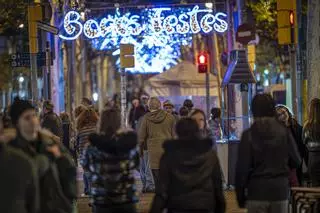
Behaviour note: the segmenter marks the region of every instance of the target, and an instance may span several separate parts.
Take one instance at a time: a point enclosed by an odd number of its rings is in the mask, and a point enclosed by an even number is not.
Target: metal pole
[[[290,58],[291,72],[291,76],[292,94],[292,109],[295,116],[299,115],[298,114],[297,99],[297,69],[296,64],[297,66],[296,58],[297,60],[296,53],[296,49],[294,45],[292,45],[290,49]]]
[[[37,78],[37,53],[30,53],[30,57],[31,79],[31,88],[32,100],[33,104],[36,104],[36,102],[38,99],[38,95]]]
[[[126,129],[127,125],[126,109],[127,105],[126,88],[127,87],[126,76],[125,68],[121,68],[121,127]]]
[[[210,115],[210,81],[209,72],[207,72],[205,76],[207,77],[205,77],[206,79],[206,109],[207,117],[211,116]]]
[[[51,97],[51,55],[50,44],[48,40],[46,43],[46,84],[47,82],[46,87],[47,85],[46,92],[47,97],[50,101]]]

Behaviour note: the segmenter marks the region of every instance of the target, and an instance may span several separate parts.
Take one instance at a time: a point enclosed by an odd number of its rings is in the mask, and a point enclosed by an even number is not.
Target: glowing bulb
[[[213,7],[213,3],[209,2],[207,2],[206,4],[205,2],[205,7],[209,9],[212,9]]]
[[[86,19],[85,18],[85,12],[81,12],[80,15],[82,20]]]
[[[199,62],[200,64],[204,64],[206,61],[206,57],[204,55],[200,55],[199,58]]]
[[[24,28],[24,24],[23,23],[19,25],[20,30],[21,29]]]
[[[96,93],[93,93],[93,99],[95,102],[98,101],[98,95],[99,97],[98,93],[94,92]]]
[[[22,76],[20,76],[18,80],[19,80],[20,83],[23,83],[24,81],[24,77]]]

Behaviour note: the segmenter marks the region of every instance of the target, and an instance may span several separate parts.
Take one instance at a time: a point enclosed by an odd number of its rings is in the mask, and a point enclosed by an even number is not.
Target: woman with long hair
[[[313,187],[319,187],[320,185],[320,99],[315,98],[310,102],[309,107],[308,114],[308,118],[303,128],[303,141],[306,146],[307,150],[308,166],[308,170],[312,184]]]
[[[79,109],[77,107],[75,114],[79,116],[76,117],[76,123],[77,137],[76,135],[77,140],[76,144],[77,156],[77,161],[79,162],[84,158],[84,154],[86,150],[90,143],[89,138],[90,134],[96,133],[97,129],[98,116],[94,109],[93,108],[89,108],[83,107],[85,108]],[[85,172],[83,176],[84,182],[84,194],[87,195],[90,193],[89,183],[88,180],[87,175]]]
[[[277,105],[276,108],[276,116],[279,122],[283,124],[291,133],[296,143],[301,159],[305,159],[305,145],[303,144],[302,137],[302,127],[294,117],[293,114],[289,108],[284,105]],[[303,183],[303,179],[302,162],[301,165],[295,170],[297,171],[291,171],[290,178],[290,182],[291,186],[295,186],[302,185]]]

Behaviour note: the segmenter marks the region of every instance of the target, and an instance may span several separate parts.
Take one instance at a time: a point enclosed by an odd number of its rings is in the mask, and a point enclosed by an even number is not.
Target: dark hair
[[[88,98],[87,97],[83,97],[81,103],[86,106],[91,106],[92,105],[92,101]]]
[[[251,108],[253,116],[257,118],[258,117],[275,117],[275,104],[274,100],[271,95],[267,94],[257,94],[253,99]]]
[[[179,138],[187,138],[185,139],[191,138],[195,138],[199,136],[200,132],[198,125],[196,121],[190,118],[181,118],[176,125],[176,132]]]
[[[211,111],[211,118],[213,119],[222,117],[221,116],[221,109],[219,108],[212,108]]]
[[[183,106],[188,108],[189,110],[193,108],[194,106],[192,100],[188,99],[186,99],[183,104]]]
[[[208,128],[206,115],[204,111],[200,109],[194,109],[190,111],[188,117],[192,118],[194,115],[199,114],[199,113],[203,115],[205,123],[204,128],[202,131],[204,131],[203,134],[206,135],[208,134]]]
[[[188,116],[189,112],[188,108],[184,106],[180,108],[179,113],[180,116],[184,117]]]

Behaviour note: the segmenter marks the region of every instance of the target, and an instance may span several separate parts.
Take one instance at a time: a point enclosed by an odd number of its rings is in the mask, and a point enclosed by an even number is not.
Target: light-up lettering
[[[164,21],[164,28],[168,34],[173,34],[175,31],[175,27],[178,23],[179,22],[177,17],[173,15],[169,15],[171,16],[166,17]]]
[[[185,14],[181,14],[179,17],[179,22],[183,24],[181,25],[177,25],[177,32],[181,34],[185,34],[189,32],[190,28],[188,22],[186,21],[185,20],[189,17]]]
[[[206,15],[202,17],[200,24],[202,29],[204,33],[208,33],[208,32],[212,31],[212,27],[211,25],[215,23],[215,19],[216,20],[214,15],[210,14],[206,14]]]
[[[72,40],[77,39],[82,33],[89,39],[103,38],[108,37],[145,36],[155,35],[156,36],[161,33],[167,34],[168,35],[176,33],[181,34],[192,34],[201,32],[208,33],[215,31],[221,33],[225,32],[228,28],[228,24],[224,19],[228,16],[224,13],[212,14],[212,10],[208,9],[199,9],[199,6],[195,6],[190,10],[183,12],[178,15],[172,14],[175,11],[170,8],[160,8],[150,9],[152,12],[152,17],[143,22],[141,16],[127,14],[122,16],[116,15],[115,16],[109,15],[99,20],[91,19],[87,20],[83,23],[81,23],[81,17],[79,13],[75,11],[71,11],[66,14],[64,18],[63,31],[62,29],[63,34],[59,35],[61,39]]]
[[[101,29],[97,21],[91,19],[87,21],[86,21],[84,25],[84,34],[86,37],[91,39],[99,37],[101,32]]]
[[[224,13],[218,12],[220,13],[217,13],[215,17],[216,17],[216,22],[214,23],[214,27],[215,31],[220,32],[220,33],[224,32],[228,29],[228,25],[226,21],[218,17],[226,17],[228,16]]]
[[[64,28],[69,37],[67,36],[59,35],[60,38],[67,40],[74,40],[78,38],[81,35],[83,28],[82,24],[79,21],[81,17],[80,14],[74,11],[71,11],[67,13],[64,19]],[[78,31],[79,32],[75,33],[77,29]],[[74,36],[69,36],[72,35]]]

